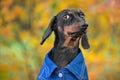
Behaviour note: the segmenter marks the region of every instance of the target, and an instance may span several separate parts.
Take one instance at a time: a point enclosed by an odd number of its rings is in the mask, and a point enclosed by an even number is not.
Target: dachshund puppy
[[[40,44],[42,45],[45,41],[51,34],[53,31],[55,35],[54,47],[53,45],[53,47],[46,55],[45,59],[38,75],[37,80],[59,80],[61,77],[61,80],[88,80],[87,70],[85,65],[84,58],[83,58],[81,50],[79,48],[79,39],[81,42],[81,44],[84,49],[88,49],[90,47],[88,41],[87,35],[86,34],[86,30],[88,26],[88,25],[85,20],[85,15],[81,10],[69,9],[65,9],[60,12],[55,16],[52,18],[42,38],[42,40]]]

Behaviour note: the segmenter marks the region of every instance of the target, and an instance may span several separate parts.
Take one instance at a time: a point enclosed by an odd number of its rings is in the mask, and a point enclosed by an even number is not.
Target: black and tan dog
[[[49,56],[52,61],[56,64],[59,69],[65,68],[65,66],[66,66],[78,55],[80,51],[79,46],[79,41],[81,38],[81,44],[84,49],[88,49],[89,47],[88,41],[86,33],[86,28],[87,30],[88,25],[85,20],[85,14],[80,10],[70,9],[66,9],[62,11],[52,18],[42,38],[41,44],[43,44],[46,39],[50,36],[53,31],[54,31],[55,37],[54,47],[53,48],[50,55]]]
[[[77,55],[79,46],[79,41],[81,37],[81,43],[84,49],[85,47],[85,49],[89,48],[88,40],[86,35],[86,31],[85,30],[87,29],[88,25],[85,21],[85,15],[82,11],[70,9],[65,9],[67,10],[64,10],[52,18],[52,19],[48,27],[43,36],[41,44],[43,44],[45,40],[49,37],[53,30],[55,34],[55,38],[54,47],[52,53],[50,56],[51,59],[56,63],[59,68],[63,68],[64,67]]]

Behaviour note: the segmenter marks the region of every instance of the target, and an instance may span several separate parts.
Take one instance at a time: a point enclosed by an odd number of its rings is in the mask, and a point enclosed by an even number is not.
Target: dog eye
[[[68,15],[66,15],[62,17],[66,20],[70,18],[70,16]]]
[[[85,19],[85,14],[83,12],[79,12],[78,15],[80,18]]]
[[[85,16],[81,15],[80,18],[83,18],[81,19],[85,20]]]
[[[83,16],[79,16],[84,19],[86,18]]]

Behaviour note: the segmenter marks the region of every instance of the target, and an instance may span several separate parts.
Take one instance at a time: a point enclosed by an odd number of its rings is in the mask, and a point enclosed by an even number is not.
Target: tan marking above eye
[[[71,10],[70,12],[69,10],[68,14],[72,14]]]
[[[61,33],[62,29],[61,26],[58,26],[58,29]]]

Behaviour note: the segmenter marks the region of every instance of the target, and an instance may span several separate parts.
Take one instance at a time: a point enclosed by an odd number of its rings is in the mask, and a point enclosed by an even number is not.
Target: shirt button
[[[62,78],[64,76],[62,75],[64,74],[60,73],[58,74],[59,78]]]

